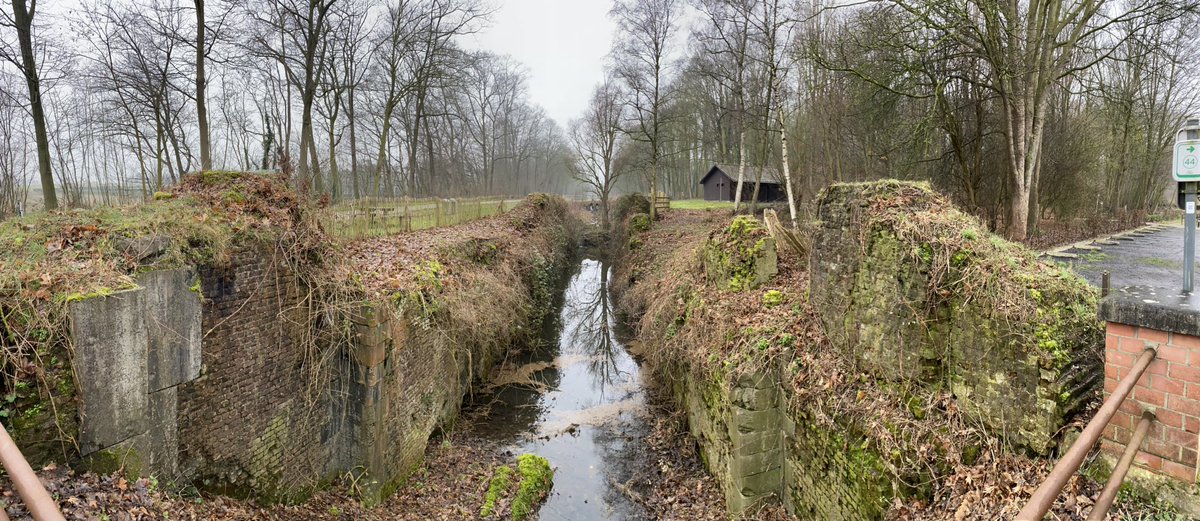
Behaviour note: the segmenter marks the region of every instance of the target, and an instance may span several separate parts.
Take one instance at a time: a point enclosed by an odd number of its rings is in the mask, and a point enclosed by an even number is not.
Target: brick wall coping
[[[1131,286],[1111,291],[1109,296],[1100,301],[1098,315],[1101,320],[1167,332],[1184,334],[1194,336],[1200,336],[1200,294],[1194,292],[1190,294],[1184,293],[1179,289],[1170,289],[1141,286]]]

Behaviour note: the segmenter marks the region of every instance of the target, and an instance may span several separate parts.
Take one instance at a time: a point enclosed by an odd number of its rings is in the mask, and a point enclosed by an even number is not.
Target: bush
[[[639,213],[649,214],[650,210],[650,203],[647,197],[640,194],[626,194],[617,199],[611,210],[613,222],[623,222],[627,216]]]
[[[645,213],[638,213],[631,216],[630,218],[629,225],[629,231],[636,233],[640,233],[648,231],[651,226],[651,221],[649,215]]]

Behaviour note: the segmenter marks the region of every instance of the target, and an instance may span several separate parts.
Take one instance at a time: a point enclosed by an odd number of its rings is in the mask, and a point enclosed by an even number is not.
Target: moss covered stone
[[[524,454],[518,457],[518,472],[520,476],[520,482],[518,490],[513,502],[511,517],[513,521],[522,521],[534,513],[538,505],[545,499],[553,485],[553,471],[545,458],[532,454]]]
[[[640,194],[627,194],[618,198],[612,205],[612,220],[619,223],[624,221],[628,216],[636,214],[649,214],[650,210],[650,203],[648,198]]]
[[[643,213],[639,213],[631,216],[629,220],[629,231],[636,233],[640,233],[648,231],[651,226],[650,215]]]
[[[545,458],[532,454],[523,454],[517,458],[515,471],[512,465],[504,465],[497,467],[489,484],[480,513],[482,518],[493,518],[503,513],[505,504],[508,504],[509,518],[513,521],[522,521],[530,518],[549,493],[553,485],[553,470]]]
[[[510,466],[504,465],[496,469],[485,496],[484,503],[480,512],[481,517],[487,518],[492,516],[495,512],[499,501],[507,495],[512,485],[512,480],[513,470]]]
[[[775,242],[760,223],[752,217],[738,216],[726,227],[711,234],[701,253],[701,261],[709,281],[722,290],[739,291],[754,289],[765,283],[778,273],[778,262]]]
[[[810,295],[832,342],[874,375],[890,381],[916,382],[928,388],[949,387],[963,410],[1012,443],[1043,454],[1051,448],[1055,433],[1099,381],[1102,330],[1096,318],[1096,292],[1074,274],[1042,262],[1028,249],[984,232],[978,220],[963,213],[922,183],[884,182],[832,185],[818,199],[818,226],[810,259],[811,282]]]

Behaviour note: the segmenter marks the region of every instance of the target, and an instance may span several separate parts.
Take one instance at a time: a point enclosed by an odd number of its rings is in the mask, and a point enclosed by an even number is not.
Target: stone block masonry
[[[408,318],[399,316],[390,302],[364,303],[350,318],[353,334],[340,345],[311,337],[316,319],[305,305],[306,287],[283,262],[256,247],[237,252],[226,265],[152,272],[139,275],[140,288],[80,299],[70,305],[71,331],[80,402],[80,455],[88,466],[105,473],[121,468],[132,474],[152,474],[169,481],[192,482],[209,491],[276,501],[299,500],[325,480],[356,471],[366,502],[378,502],[420,463],[430,433],[453,418],[470,383],[468,362],[496,358],[495,353],[463,352],[471,347],[453,345],[437,331],[414,330]],[[314,364],[322,352],[335,362],[324,367]]]
[[[1036,261],[1031,251],[985,234],[977,220],[957,210],[925,185],[887,181],[876,183],[831,185],[818,200],[819,225],[814,233],[810,262],[811,300],[835,349],[858,360],[868,374],[893,382],[910,382],[933,388],[948,384],[959,407],[1010,443],[1045,455],[1053,446],[1057,432],[1099,385],[1100,330],[1095,319],[1095,293],[1082,279]]]
[[[188,268],[145,273],[137,278],[140,287],[111,294],[93,296],[72,302],[69,308],[75,371],[80,401],[80,454],[101,468],[113,465],[126,468],[133,473],[148,472],[172,479],[178,469],[176,407],[176,386],[196,378],[201,347],[199,295],[194,291],[196,273]]]
[[[189,483],[211,492],[272,502],[296,502],[338,477],[352,475],[364,503],[373,504],[385,498],[421,464],[430,435],[453,421],[470,386],[487,375],[493,363],[527,334],[539,311],[550,307],[534,281],[553,281],[571,246],[566,236],[553,252],[538,253],[539,262],[505,259],[517,267],[505,283],[525,292],[530,301],[513,309],[511,319],[476,326],[467,337],[457,337],[442,329],[452,311],[470,315],[471,309],[456,308],[486,299],[493,286],[471,286],[479,295],[431,307],[403,306],[390,294],[372,300],[356,294],[333,308],[268,244],[242,244],[223,263],[139,274],[137,289],[79,299],[69,309],[80,410],[80,458],[85,466],[107,473],[121,468],[131,475],[150,474],[177,484]],[[563,235],[561,227],[543,233]]]
[[[1197,452],[1200,447],[1200,298],[1170,290],[1140,287],[1132,287],[1116,291],[1101,303],[1100,317],[1107,321],[1105,352],[1105,395],[1110,393],[1128,376],[1137,357],[1148,347],[1157,350],[1156,356],[1104,431],[1102,448],[1117,456],[1124,450],[1143,411],[1150,410],[1156,417],[1135,461],[1139,467],[1189,483],[1197,483]]]
[[[783,408],[779,368],[770,367],[742,375],[729,386],[721,378],[711,382],[684,365],[672,369],[675,399],[687,410],[689,431],[698,439],[707,468],[722,485],[729,512],[739,514],[773,503],[785,495],[786,448],[785,439],[793,428]]]
[[[642,313],[639,335],[652,369],[669,383],[709,470],[720,483],[732,517],[751,516],[758,505],[779,505],[799,519],[884,519],[896,502],[931,499],[956,465],[975,465],[983,449],[1049,455],[1066,423],[1101,388],[1103,330],[1096,316],[1096,291],[1073,274],[1037,260],[1035,253],[994,235],[922,183],[884,182],[831,185],[819,198],[808,258],[782,258],[762,277],[736,258],[757,258],[757,241],[731,240],[753,228],[743,221],[702,235],[679,234],[679,242],[660,245],[673,230],[650,228],[645,244],[629,241],[631,254],[622,257],[621,309]],[[767,298],[791,304],[791,315],[781,316]],[[762,293],[749,299],[729,291],[757,289]],[[710,327],[712,320],[726,320],[737,327]],[[959,435],[965,419],[973,439]],[[786,280],[769,280],[777,267]],[[799,277],[807,260],[808,277]],[[978,433],[987,444],[974,444]]]

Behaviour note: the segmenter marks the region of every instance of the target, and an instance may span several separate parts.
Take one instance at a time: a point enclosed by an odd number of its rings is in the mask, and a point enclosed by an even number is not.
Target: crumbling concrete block
[[[199,375],[201,364],[201,298],[197,276],[191,268],[147,272],[137,277],[145,292],[145,316],[148,344],[148,373],[151,392],[174,386],[195,379]]]
[[[80,451],[85,456],[103,448],[112,446],[137,434],[146,432],[148,424],[147,411],[148,404],[147,339],[144,310],[145,292],[140,288],[73,301],[69,307],[71,336],[74,349],[74,365],[81,402]]]
[[[1067,419],[1100,382],[1101,327],[1096,318],[1096,292],[1075,275],[1037,259],[1027,248],[987,233],[976,219],[963,213],[924,184],[884,181],[872,183],[840,184],[828,187],[818,200],[818,225],[810,258],[810,300],[819,313],[832,344],[874,377],[937,387],[948,384],[961,409],[1012,444],[1044,454],[1054,446],[1054,437]]]

